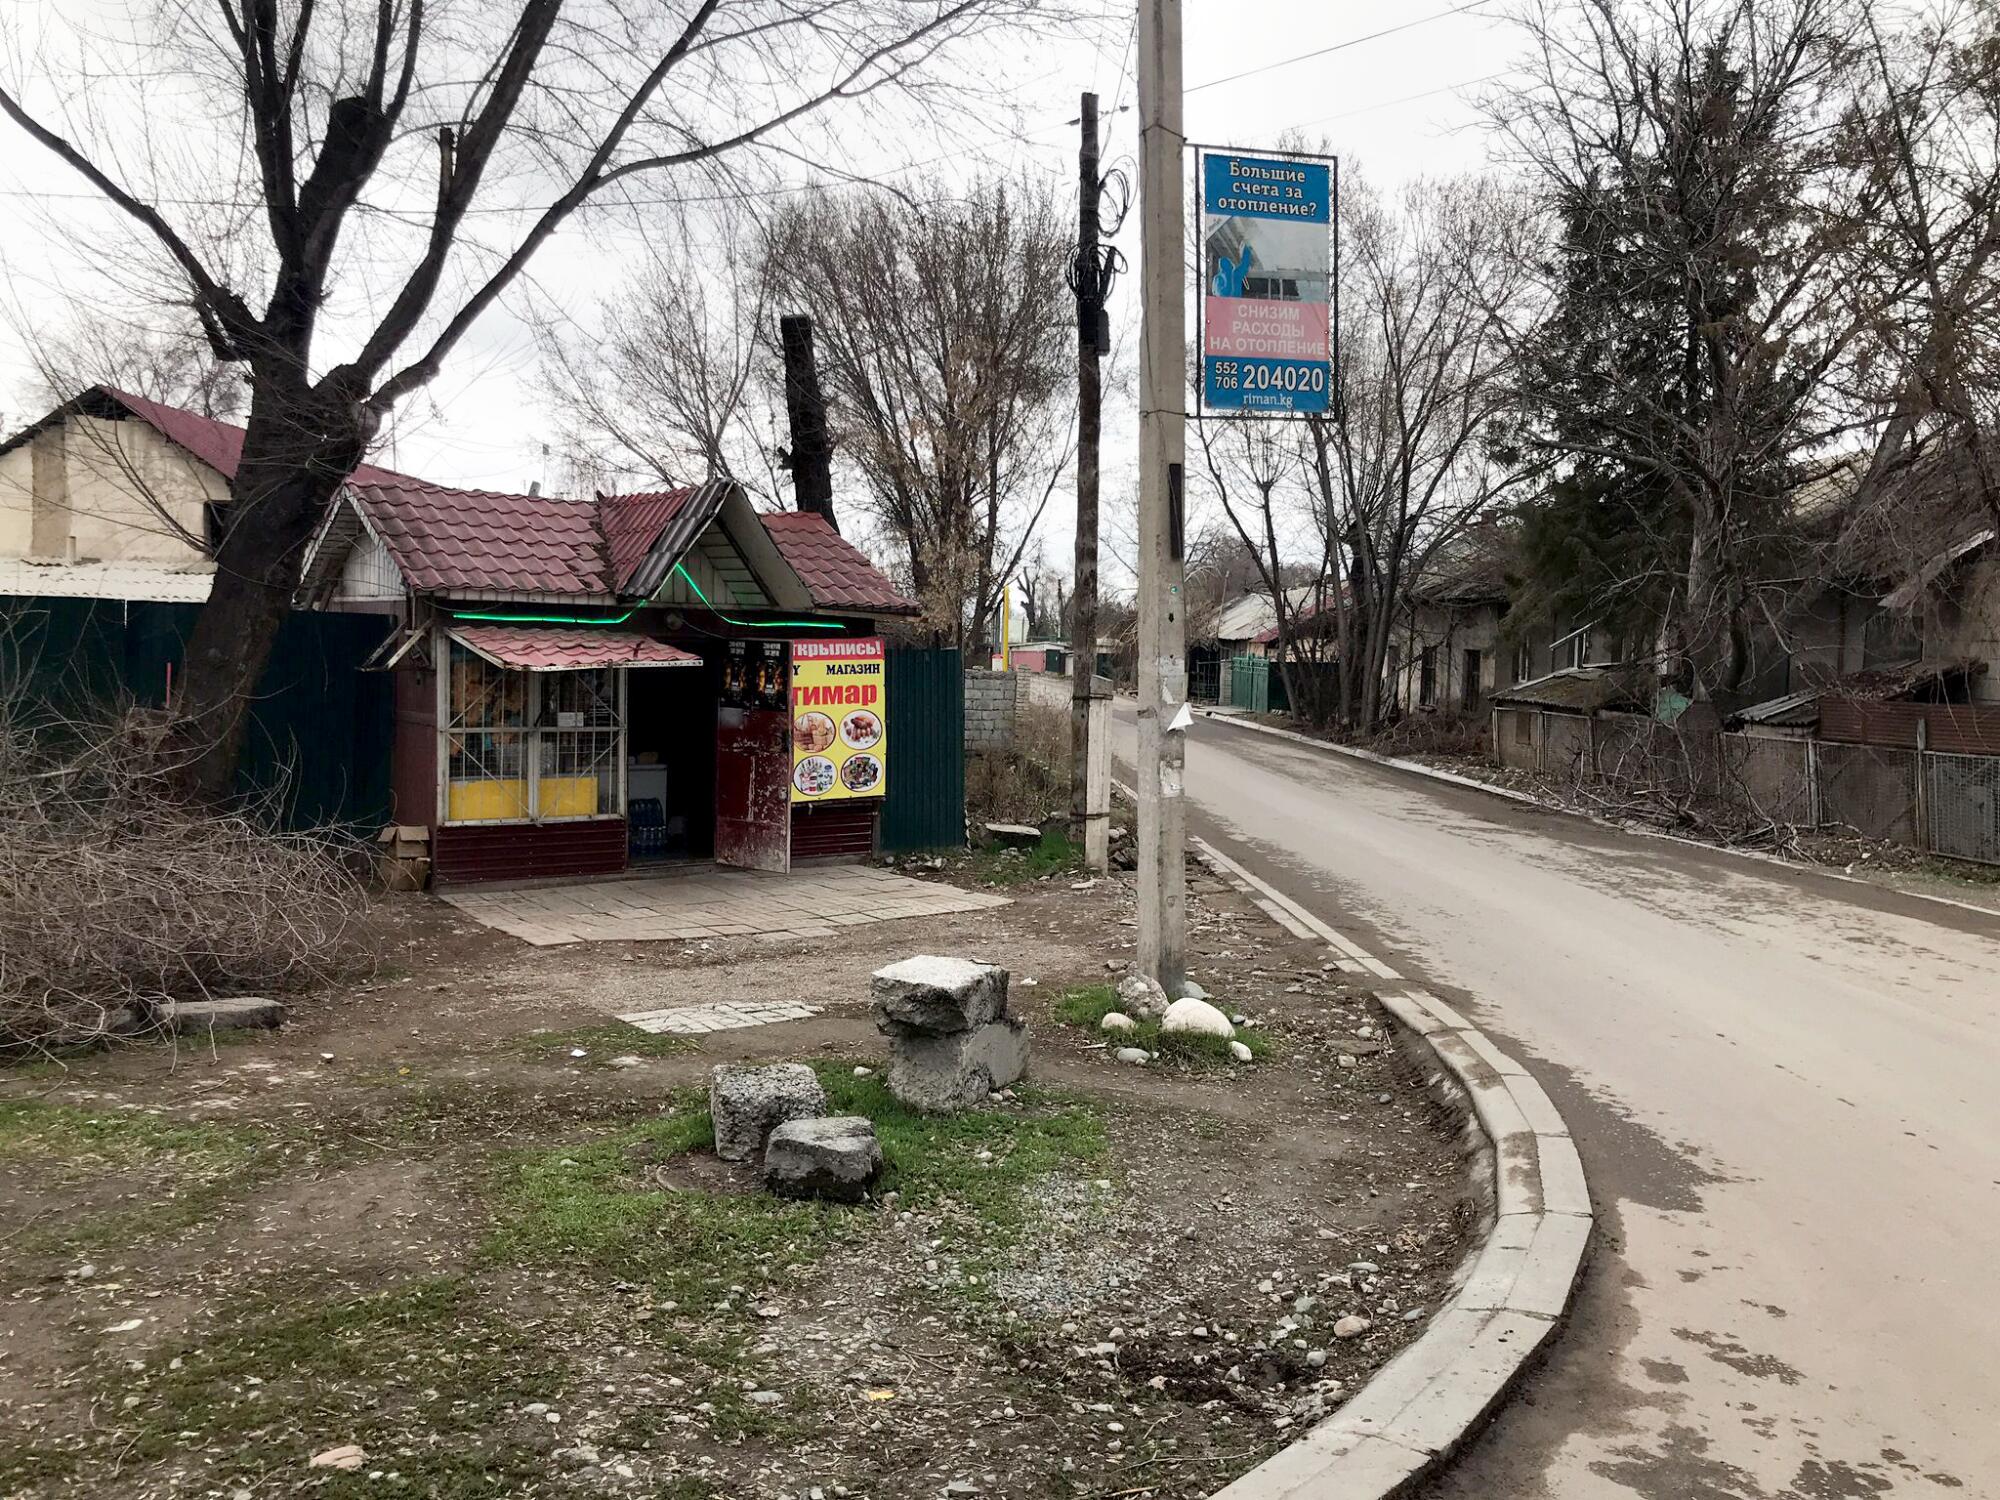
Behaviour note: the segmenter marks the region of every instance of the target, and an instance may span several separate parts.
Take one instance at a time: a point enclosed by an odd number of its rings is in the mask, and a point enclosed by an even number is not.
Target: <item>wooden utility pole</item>
[[[1137,793],[1139,808],[1139,967],[1177,997],[1186,973],[1184,773],[1186,732],[1173,724],[1186,705],[1184,522],[1184,464],[1186,365],[1183,221],[1182,36],[1180,0],[1140,0],[1138,40],[1142,246],[1142,298],[1138,600],[1139,616]]]
[[[1087,92],[1081,96],[1078,239],[1073,271],[1079,337],[1077,499],[1070,641],[1072,690],[1071,721],[1072,838],[1083,848],[1087,867],[1100,873],[1108,868],[1108,786],[1100,796],[1093,778],[1093,736],[1103,738],[1092,722],[1106,719],[1096,684],[1101,410],[1101,357],[1103,353],[1104,285],[1099,216],[1103,184],[1100,176],[1097,95]],[[1096,758],[1103,763],[1109,747],[1098,745]]]

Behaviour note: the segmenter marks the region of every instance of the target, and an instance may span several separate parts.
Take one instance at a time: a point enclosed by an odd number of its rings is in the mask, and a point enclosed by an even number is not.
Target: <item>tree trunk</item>
[[[364,444],[351,409],[328,413],[324,399],[300,390],[265,396],[278,383],[259,379],[232,491],[228,528],[217,552],[214,585],[185,648],[176,713],[177,734],[188,756],[186,775],[192,792],[204,801],[222,802],[234,793],[250,707],[299,582],[305,551],[336,492],[359,461]],[[338,425],[313,418],[334,415]]]

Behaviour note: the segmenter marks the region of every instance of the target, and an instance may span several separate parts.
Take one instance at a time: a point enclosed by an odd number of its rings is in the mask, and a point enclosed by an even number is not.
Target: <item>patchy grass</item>
[[[884,1155],[884,1172],[877,1191],[898,1191],[907,1206],[924,1207],[948,1199],[973,1211],[990,1246],[1006,1244],[1022,1223],[1021,1191],[1039,1178],[1071,1166],[1101,1160],[1107,1149],[1103,1113],[1095,1103],[1045,1090],[1023,1089],[1016,1091],[1028,1111],[977,1110],[951,1115],[924,1115],[899,1103],[878,1077],[856,1078],[848,1064],[823,1063],[815,1065],[834,1113],[866,1115],[874,1124]]]
[[[747,1182],[684,1187],[670,1175],[677,1161],[713,1147],[713,1124],[697,1091],[684,1091],[668,1113],[580,1143],[509,1154],[500,1165],[494,1188],[498,1221],[484,1248],[489,1260],[503,1264],[585,1266],[648,1285],[657,1298],[714,1306],[797,1277],[841,1238],[873,1228],[878,1219],[873,1209],[776,1199]],[[856,1078],[849,1063],[816,1064],[833,1113],[861,1114],[874,1121],[885,1159],[878,1193],[897,1192],[906,1206],[952,1205],[957,1233],[972,1248],[996,1252],[1012,1242],[1023,1222],[1022,1190],[1037,1178],[1105,1155],[1105,1125],[1097,1106],[1050,1093],[1025,1091],[1023,1108],[927,1117],[903,1107],[877,1078]]]
[[[1156,1020],[1137,1020],[1134,1029],[1113,1034],[1099,1030],[1104,1016],[1122,1006],[1114,986],[1095,985],[1069,990],[1056,1000],[1052,1013],[1058,1021],[1120,1046],[1138,1046],[1191,1068],[1238,1067],[1225,1038],[1181,1033],[1163,1034]],[[1251,1051],[1253,1060],[1262,1061],[1273,1055],[1272,1039],[1251,1027],[1237,1027],[1235,1038]]]
[[[265,1182],[281,1168],[293,1140],[273,1128],[176,1121],[144,1111],[99,1111],[34,1099],[0,1100],[0,1163],[25,1166],[61,1182],[81,1182],[107,1176],[126,1176],[155,1197],[150,1201],[76,1212],[63,1221],[23,1234],[14,1247],[23,1252],[83,1250],[151,1240],[209,1219]]]
[[[713,1121],[690,1091],[678,1097],[672,1112],[584,1143],[513,1153],[503,1160],[495,1187],[500,1222],[484,1246],[488,1258],[510,1264],[587,1266],[650,1285],[658,1295],[675,1301],[718,1300],[725,1288],[768,1280],[770,1272],[813,1261],[841,1231],[845,1211],[823,1204],[786,1202],[759,1192],[665,1190],[647,1171],[713,1145]]]
[[[240,1169],[246,1154],[255,1154],[265,1132],[210,1123],[184,1123],[143,1111],[93,1110],[36,1099],[0,1100],[0,1160],[47,1162],[86,1172],[144,1169],[185,1178],[209,1177]]]
[[[529,1387],[542,1400],[561,1394],[562,1372],[546,1359],[531,1330],[492,1315],[468,1280],[447,1275],[365,1297],[271,1299],[195,1343],[157,1351],[139,1368],[100,1366],[103,1419],[38,1452],[0,1447],[0,1491],[27,1479],[80,1474],[114,1456],[118,1467],[161,1461],[218,1463],[231,1488],[297,1484],[306,1456],[325,1447],[357,1442],[371,1455],[367,1467],[396,1475],[371,1482],[362,1473],[314,1472],[314,1494],[443,1497],[472,1500],[520,1494],[546,1472],[546,1462],[532,1449],[505,1436],[507,1409]]]
[[[608,1067],[613,1058],[624,1056],[656,1058],[684,1055],[700,1050],[693,1037],[649,1033],[620,1021],[563,1030],[543,1030],[511,1038],[513,1048],[537,1060],[573,1062],[598,1067]],[[587,1056],[578,1059],[571,1055],[581,1049]]]
[[[978,850],[972,857],[972,874],[988,885],[1005,887],[1064,873],[1077,873],[1083,870],[1083,850],[1062,831],[1046,832],[1038,844],[1028,849],[994,848]]]

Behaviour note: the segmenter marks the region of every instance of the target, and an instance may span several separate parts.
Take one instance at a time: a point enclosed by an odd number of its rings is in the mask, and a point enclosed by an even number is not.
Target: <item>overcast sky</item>
[[[1486,149],[1469,95],[1502,72],[1515,44],[1498,15],[1501,0],[1307,0],[1249,5],[1240,0],[1186,0],[1186,129],[1191,140],[1255,149],[1296,130],[1318,137],[1378,184],[1478,167]],[[443,483],[516,491],[545,476],[542,449],[555,435],[541,395],[523,292],[485,318],[456,351],[442,378],[407,404],[382,463]],[[880,161],[860,164],[918,195],[986,166],[1046,174],[1067,185],[1075,180],[1077,96],[1089,87],[1104,101],[1107,164],[1129,163],[1136,150],[1135,82],[1126,7],[1113,5],[1101,42],[1054,47],[1024,37],[1025,67],[1006,110],[984,136],[972,125],[940,155],[937,136],[887,144]],[[91,285],[47,220],[74,231],[123,232],[111,211],[94,201],[85,186],[6,123],[0,123],[0,293],[35,320],[57,306],[53,284]],[[578,306],[617,284],[633,250],[631,231],[598,226],[563,232],[533,267],[536,292],[557,305]],[[1129,492],[1137,419],[1122,390],[1107,413],[1107,498]],[[21,394],[33,371],[26,351],[7,333],[0,348],[0,429],[30,418]],[[1129,529],[1112,524],[1106,537],[1107,582],[1128,582]],[[1050,558],[1067,558],[1071,528],[1057,501],[1044,525]],[[1129,372],[1130,298],[1117,308],[1122,359],[1114,362],[1113,381]],[[1121,242],[1136,270],[1136,213]],[[171,129],[171,120],[144,121],[147,130]]]

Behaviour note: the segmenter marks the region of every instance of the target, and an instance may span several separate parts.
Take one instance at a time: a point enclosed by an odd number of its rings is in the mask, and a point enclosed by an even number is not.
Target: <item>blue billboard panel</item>
[[[1332,381],[1332,239],[1334,231],[1334,176],[1332,164],[1206,152],[1202,158],[1202,397],[1210,410],[1305,416],[1330,409]]]

